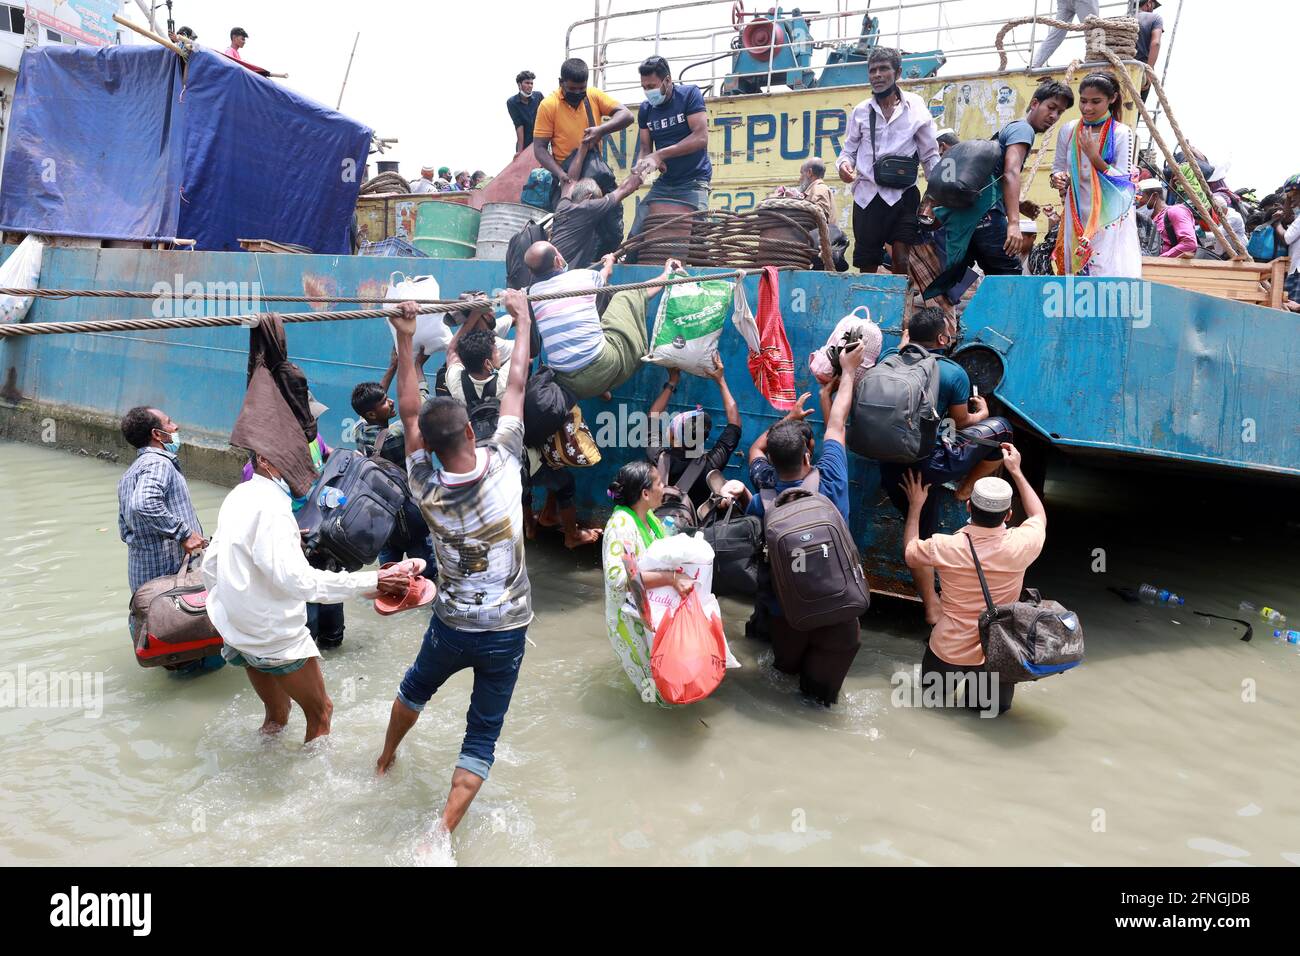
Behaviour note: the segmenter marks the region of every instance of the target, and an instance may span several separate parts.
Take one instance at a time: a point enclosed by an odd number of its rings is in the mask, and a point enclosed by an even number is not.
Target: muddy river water
[[[422,612],[381,619],[361,600],[348,604],[346,643],[324,659],[326,681],[335,702],[333,735],[305,749],[300,711],[280,739],[259,739],[260,703],[237,668],[186,680],[135,665],[126,632],[126,554],[117,534],[115,485],[123,466],[36,447],[0,443],[0,751],[0,864],[657,864],[1071,864],[1300,865],[1300,788],[1296,787],[1300,654],[1257,623],[1252,642],[1240,642],[1241,626],[1194,616],[1193,609],[1239,617],[1238,601],[1273,604],[1300,616],[1300,543],[1293,502],[1283,493],[1185,479],[1083,474],[1049,485],[1049,548],[1028,581],[1080,613],[1090,656],[1076,671],[1019,689],[1011,713],[994,721],[895,705],[890,678],[919,661],[925,630],[915,605],[878,598],[864,620],[864,643],[836,708],[805,705],[790,681],[771,668],[769,647],[742,635],[747,608],[724,599],[732,648],[742,662],[708,701],[667,712],[642,704],[625,680],[605,636],[597,554],[572,554],[553,541],[528,546],[536,619],[491,778],[450,846],[428,837],[460,745],[471,675],[457,675],[429,704],[386,780],[372,776],[394,690],[418,647],[428,617]],[[1187,607],[1172,610],[1125,603],[1107,589],[1147,580],[1185,594]],[[76,708],[31,690],[72,672],[87,675]],[[225,490],[197,481],[191,489],[209,533]]]

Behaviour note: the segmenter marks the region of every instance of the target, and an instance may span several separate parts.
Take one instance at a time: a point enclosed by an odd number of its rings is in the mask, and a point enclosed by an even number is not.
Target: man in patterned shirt
[[[524,457],[522,413],[529,360],[531,320],[527,299],[519,290],[507,290],[503,302],[514,320],[515,336],[508,378],[500,399],[498,425],[491,439],[479,446],[464,404],[448,396],[437,396],[421,404],[412,344],[419,309],[414,302],[401,303],[402,315],[390,320],[397,337],[399,410],[404,426],[409,486],[434,537],[438,569],[433,616],[417,656],[398,688],[377,770],[382,775],[391,767],[399,744],[443,682],[462,669],[473,669],[474,681],[466,731],[441,821],[447,832],[455,829],[488,776],[524,655],[527,626],[532,622],[531,591],[525,563],[521,467]],[[434,469],[431,451],[441,467]]]
[[[200,550],[207,544],[177,457],[180,446],[178,425],[160,409],[140,406],[130,409],[121,421],[121,431],[128,443],[137,450],[135,459],[118,484],[120,538],[128,547],[128,583],[132,594],[143,584],[158,577],[178,573],[187,555]],[[219,668],[224,663],[218,654],[167,669],[186,672]]]

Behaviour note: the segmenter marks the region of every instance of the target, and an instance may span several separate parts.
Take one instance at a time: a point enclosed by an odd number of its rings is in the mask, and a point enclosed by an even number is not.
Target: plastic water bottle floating
[[[1300,644],[1300,631],[1292,629],[1288,630],[1275,629],[1273,633],[1274,639],[1280,642],[1284,640],[1287,643],[1295,645]]]
[[[1139,590],[1139,597],[1142,602],[1150,605],[1159,604],[1173,606],[1182,606],[1185,602],[1181,597],[1165,589],[1143,583]]]
[[[318,496],[318,503],[320,507],[330,509],[346,504],[347,498],[337,487],[332,486],[328,486],[322,489]]]
[[[1240,610],[1258,614],[1261,619],[1269,623],[1276,624],[1283,624],[1287,622],[1287,617],[1276,609],[1266,606],[1258,608],[1251,602],[1242,600],[1239,605]]]

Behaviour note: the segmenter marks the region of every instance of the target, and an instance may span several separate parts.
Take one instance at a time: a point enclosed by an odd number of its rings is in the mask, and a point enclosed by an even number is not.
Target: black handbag
[[[762,521],[755,516],[743,514],[735,503],[719,516],[719,509],[714,508],[699,532],[715,551],[713,589],[716,593],[748,598],[756,595],[758,588],[757,580],[760,557],[763,547]]]
[[[879,186],[904,189],[916,185],[919,167],[919,158],[915,154],[909,157],[899,156],[878,157],[876,151],[876,111],[869,108],[869,125],[872,148],[874,181]]]

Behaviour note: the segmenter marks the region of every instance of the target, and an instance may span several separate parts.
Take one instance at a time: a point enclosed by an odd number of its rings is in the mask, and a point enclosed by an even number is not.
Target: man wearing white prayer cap
[[[1038,227],[1035,220],[1022,217],[1020,220],[1021,242],[1019,257],[1024,275],[1030,275],[1029,256],[1037,239]]]
[[[432,166],[421,166],[421,174],[420,178],[415,180],[410,183],[410,192],[414,194],[421,194],[437,192],[438,190],[435,181],[435,168]]]
[[[905,560],[910,567],[937,571],[941,584],[939,621],[934,625],[921,666],[923,688],[936,681],[943,689],[944,706],[954,706],[956,685],[966,684],[964,707],[981,710],[986,717],[1004,713],[1011,706],[1015,685],[1001,684],[987,671],[977,624],[986,604],[971,549],[978,556],[994,605],[1010,604],[1020,598],[1026,570],[1042,551],[1047,533],[1044,505],[1022,472],[1020,452],[1010,443],[1002,443],[1003,463],[1020,498],[1027,519],[1016,527],[1008,527],[1014,497],[1012,483],[990,475],[976,480],[967,504],[971,521],[957,534],[935,534],[923,540],[919,535],[921,512],[930,490],[916,471],[910,471],[903,481],[909,504],[904,533]]]

